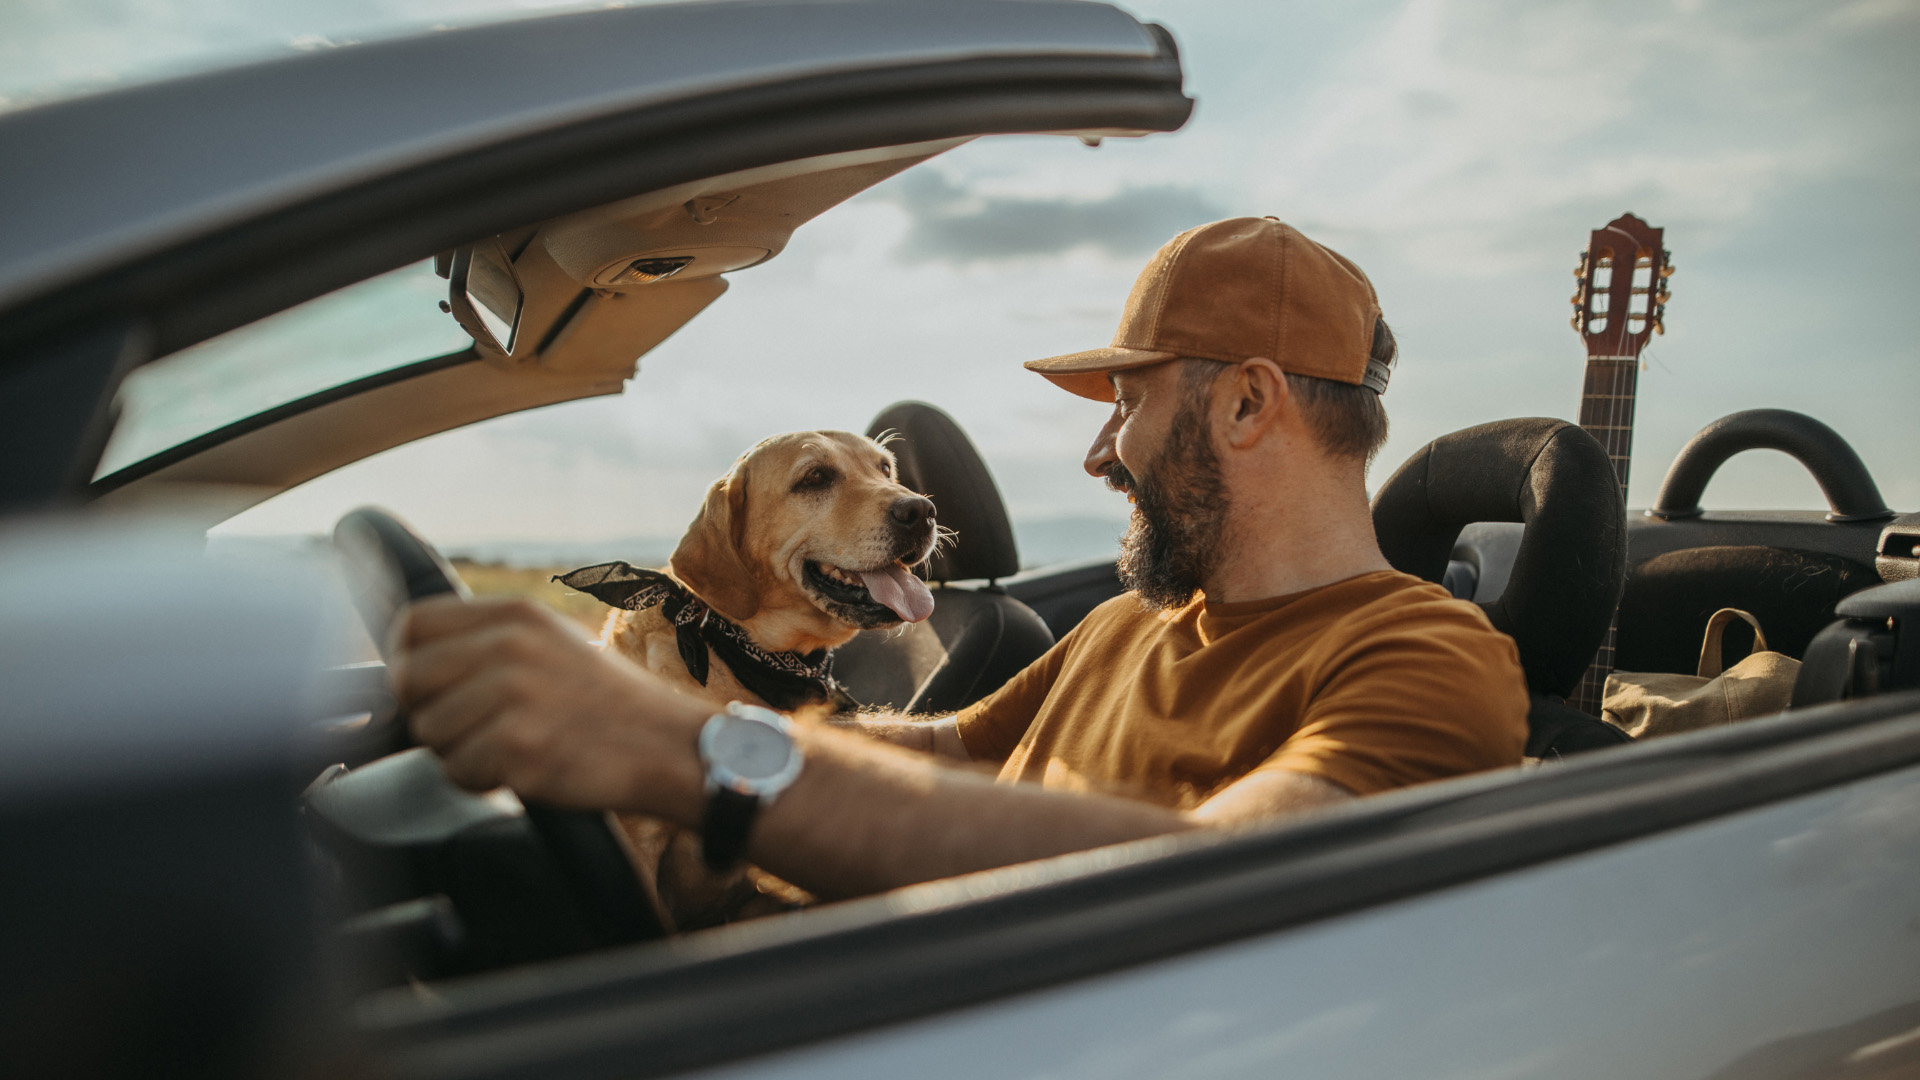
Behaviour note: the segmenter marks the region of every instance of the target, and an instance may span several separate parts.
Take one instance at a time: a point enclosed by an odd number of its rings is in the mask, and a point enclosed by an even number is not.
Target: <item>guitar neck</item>
[[[1601,443],[1613,464],[1624,500],[1629,479],[1639,363],[1638,356],[1593,356],[1588,358],[1578,424]]]
[[[1576,268],[1572,326],[1584,341],[1588,356],[1578,424],[1600,442],[1612,462],[1624,504],[1629,480],[1640,352],[1652,335],[1663,332],[1662,321],[1669,296],[1664,281],[1674,272],[1662,243],[1664,232],[1629,213],[1592,232]],[[1616,608],[1599,649],[1568,702],[1593,716],[1600,716],[1606,676],[1613,668],[1618,613]]]
[[[1630,471],[1639,361],[1637,356],[1589,356],[1587,363],[1578,424],[1604,446],[1614,468],[1624,502]],[[1597,717],[1601,713],[1606,677],[1613,670],[1617,628],[1617,611],[1595,656],[1568,701],[1574,707]]]

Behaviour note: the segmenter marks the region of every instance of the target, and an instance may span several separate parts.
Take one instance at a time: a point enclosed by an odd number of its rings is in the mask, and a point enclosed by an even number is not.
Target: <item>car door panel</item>
[[[1910,769],[1292,932],[1240,943],[819,1048],[696,1074],[716,1080],[796,1080],[862,1076],[1092,1078],[1377,1077],[1708,1078],[1753,1075],[1756,1062],[1773,1062],[1770,1078],[1897,1074],[1920,1067],[1920,1039],[1898,1040],[1920,1024],[1920,770]]]

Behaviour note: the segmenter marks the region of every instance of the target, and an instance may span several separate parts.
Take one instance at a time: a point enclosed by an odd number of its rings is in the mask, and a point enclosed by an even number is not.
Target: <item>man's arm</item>
[[[396,666],[396,684],[420,740],[440,753],[450,778],[472,789],[508,786],[523,796],[576,807],[639,812],[697,829],[706,801],[696,736],[714,707],[678,691],[621,658],[602,654],[568,632],[555,616],[526,602],[434,600],[415,605],[405,630],[407,649]],[[756,822],[748,858],[766,869],[825,897],[847,896],[1191,828],[1234,824],[1349,797],[1342,788],[1301,774],[1269,770],[1254,773],[1188,813],[1124,799],[994,783],[988,778],[870,739],[811,722],[797,727],[806,765],[800,777]]]
[[[855,732],[907,749],[963,761],[974,760],[960,738],[956,718],[952,715],[940,717],[917,717],[902,713],[879,712],[834,718],[828,721],[833,727]]]

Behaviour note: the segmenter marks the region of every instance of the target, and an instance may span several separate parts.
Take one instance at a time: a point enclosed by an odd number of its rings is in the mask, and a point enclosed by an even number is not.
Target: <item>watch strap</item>
[[[761,802],[760,797],[724,788],[715,788],[709,795],[702,821],[701,838],[703,860],[711,870],[724,871],[736,865],[745,856],[750,831]]]

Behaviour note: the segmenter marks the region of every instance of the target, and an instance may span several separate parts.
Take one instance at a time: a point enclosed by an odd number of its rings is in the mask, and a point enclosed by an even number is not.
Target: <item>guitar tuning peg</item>
[[[1664,327],[1662,319],[1657,315],[1652,321],[1653,332],[1657,335],[1664,336]]]
[[[1676,271],[1676,267],[1669,263],[1663,266],[1660,272],[1660,276],[1664,279],[1672,276]]]
[[[1656,303],[1663,308],[1670,300],[1670,291],[1663,290],[1654,298]]]
[[[1583,332],[1582,321],[1580,314],[1575,314],[1570,321],[1571,328],[1578,332]]]
[[[1577,309],[1583,307],[1584,295],[1584,290],[1577,290],[1570,298],[1570,303]]]

